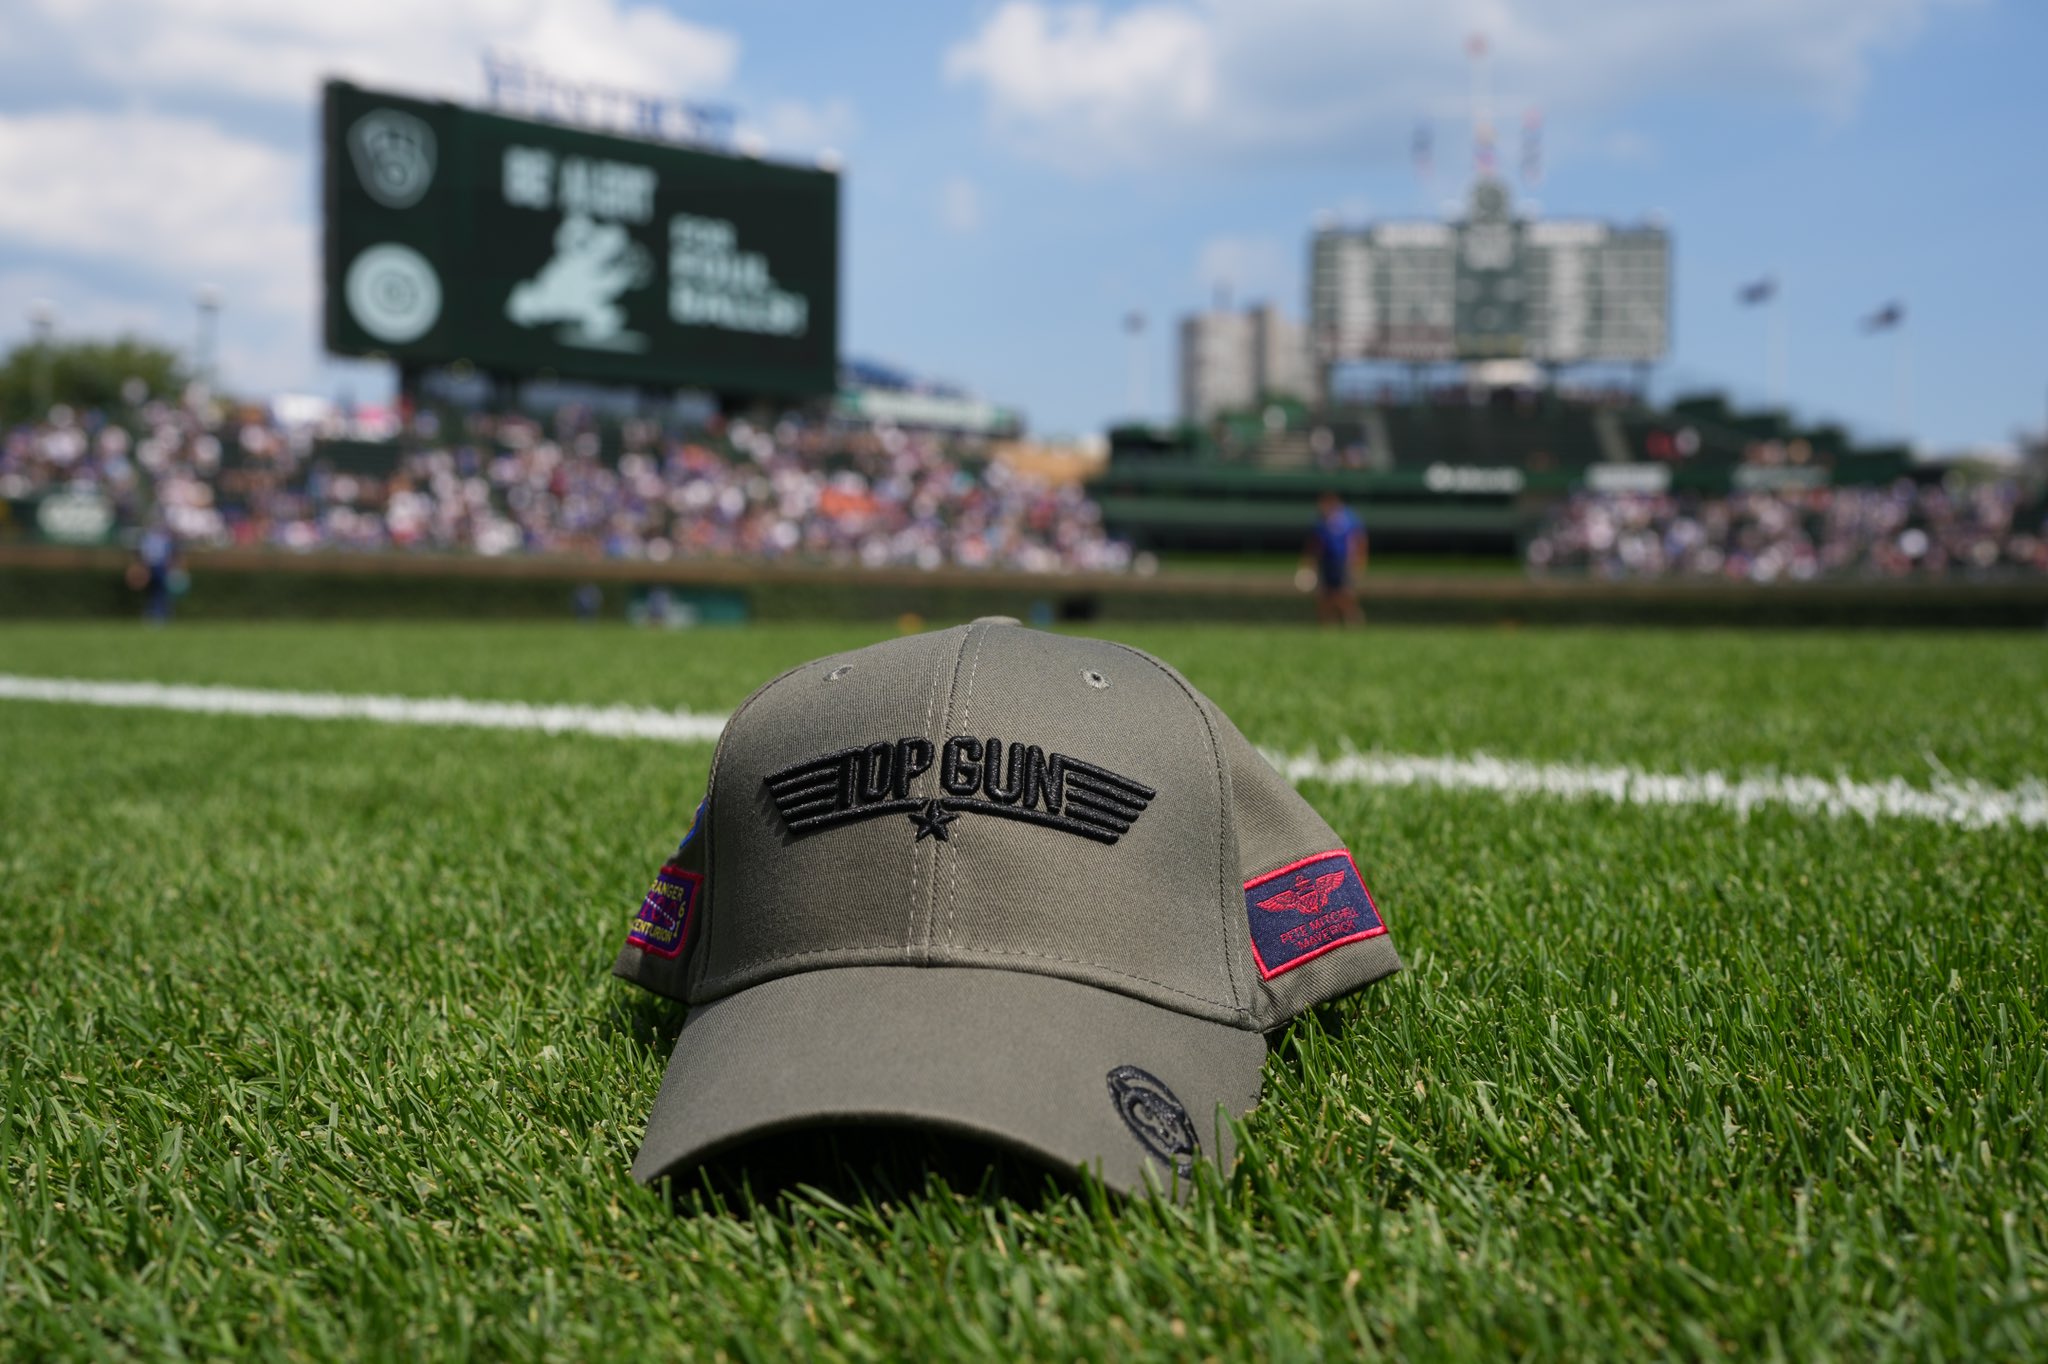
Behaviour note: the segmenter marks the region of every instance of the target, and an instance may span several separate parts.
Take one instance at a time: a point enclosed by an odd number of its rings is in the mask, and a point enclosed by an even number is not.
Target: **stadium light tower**
[[[36,414],[39,421],[50,405],[52,363],[51,347],[56,319],[55,305],[48,299],[37,299],[32,301],[28,310],[28,319],[32,341],[36,353],[35,376],[35,392]]]
[[[214,380],[214,357],[218,320],[222,302],[221,290],[216,285],[202,284],[196,292],[197,330],[194,357],[196,381],[210,394]]]

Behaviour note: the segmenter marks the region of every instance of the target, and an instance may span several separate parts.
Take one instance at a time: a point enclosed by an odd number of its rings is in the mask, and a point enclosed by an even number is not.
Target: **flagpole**
[[[1471,81],[1471,110],[1473,122],[1475,179],[1489,178],[1496,172],[1493,122],[1487,66],[1487,40],[1483,34],[1475,32],[1467,41],[1467,52],[1470,59]]]
[[[1789,404],[1787,377],[1788,351],[1783,299],[1775,294],[1770,302],[1767,336],[1767,365],[1771,405],[1775,408],[1787,408]]]
[[[1902,441],[1910,448],[1913,443],[1912,416],[1912,356],[1909,330],[1902,320],[1896,328],[1895,353],[1895,384],[1898,406],[1897,419]]]
[[[1766,275],[1739,288],[1736,294],[1738,305],[1766,310],[1763,343],[1764,399],[1771,410],[1789,409],[1787,323],[1779,296],[1779,287],[1775,275]]]
[[[1888,330],[1896,333],[1893,339],[1895,422],[1898,439],[1910,447],[1913,441],[1912,412],[1912,357],[1910,340],[1906,333],[1907,309],[1903,302],[1896,299],[1885,304],[1863,321],[1862,328],[1866,336]]]

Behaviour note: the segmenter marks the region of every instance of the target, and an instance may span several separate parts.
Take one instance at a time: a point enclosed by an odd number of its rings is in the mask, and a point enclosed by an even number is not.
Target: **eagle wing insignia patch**
[[[1297,878],[1292,888],[1270,898],[1256,902],[1261,910],[1277,913],[1292,912],[1303,915],[1312,915],[1321,912],[1330,899],[1344,884],[1346,876],[1342,870],[1323,874],[1311,880],[1305,876]]]

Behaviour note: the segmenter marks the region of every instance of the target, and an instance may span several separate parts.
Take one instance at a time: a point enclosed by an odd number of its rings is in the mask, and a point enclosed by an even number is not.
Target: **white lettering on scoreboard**
[[[1471,494],[1518,494],[1523,490],[1526,480],[1523,471],[1514,467],[1454,466],[1439,462],[1427,466],[1423,479],[1425,487],[1432,492]]]
[[[592,218],[644,224],[653,220],[657,174],[652,168],[628,163],[573,156],[558,158],[555,153],[543,148],[515,145],[506,147],[502,162],[502,194],[507,205],[540,210],[555,209]]]
[[[676,323],[780,336],[802,336],[808,328],[808,299],[777,286],[761,253],[740,250],[733,222],[681,213],[670,220],[670,315]]]

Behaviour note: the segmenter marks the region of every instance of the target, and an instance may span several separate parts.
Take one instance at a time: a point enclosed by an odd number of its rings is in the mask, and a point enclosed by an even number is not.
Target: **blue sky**
[[[1523,109],[1544,111],[1545,175],[1534,193],[1549,214],[1665,219],[1675,236],[1674,347],[1659,388],[1727,387],[1752,400],[1766,388],[1763,315],[1735,305],[1736,286],[1768,272],[1781,282],[1794,407],[1887,438],[1905,424],[1927,449],[2003,444],[2048,413],[2048,274],[2041,262],[2048,168],[2048,7],[2020,0],[1612,0],[1171,0],[1096,6],[1016,0],[972,5],[836,6],[779,0],[651,5],[622,0],[354,0],[345,7],[256,0],[17,0],[0,13],[0,343],[20,337],[31,300],[49,298],[72,335],[134,329],[186,344],[197,284],[224,289],[223,372],[239,389],[384,392],[377,368],[325,361],[318,353],[313,127],[318,76],[337,71],[367,83],[477,100],[485,47],[527,55],[564,74],[720,101],[736,107],[748,137],[789,156],[837,149],[847,164],[843,346],[1021,405],[1042,432],[1092,431],[1130,407],[1124,313],[1147,314],[1145,389],[1154,415],[1170,409],[1172,319],[1206,302],[1218,281],[1301,312],[1307,232],[1320,212],[1356,219],[1428,212],[1462,191],[1469,165],[1464,36],[1487,32],[1507,166]],[[1856,320],[1892,298],[1909,311],[1904,338],[1860,336]],[[1409,163],[1410,135],[1424,117],[1436,128],[1435,181],[1423,186]],[[1900,340],[1909,348],[1910,394],[1897,385]]]

